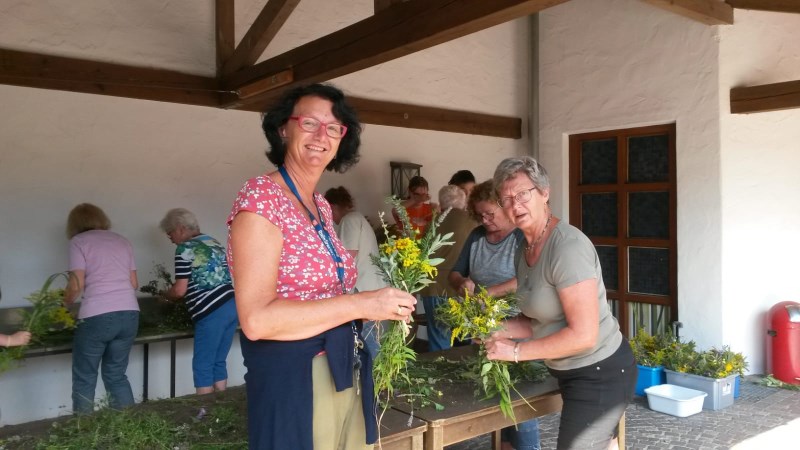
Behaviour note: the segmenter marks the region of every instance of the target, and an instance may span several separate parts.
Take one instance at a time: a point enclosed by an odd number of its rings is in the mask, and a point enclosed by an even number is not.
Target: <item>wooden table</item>
[[[393,409],[388,409],[383,416],[381,421],[380,438],[379,443],[375,445],[375,450],[423,450],[423,435],[427,428],[427,423],[417,418],[413,418],[409,427],[409,415]]]
[[[497,398],[482,400],[475,397],[473,384],[455,383],[442,386],[444,410],[437,412],[433,406],[414,410],[414,416],[427,422],[427,429],[424,434],[424,450],[441,450],[446,446],[492,432],[493,449],[500,449],[500,430],[505,427],[514,425],[512,421],[504,416],[500,410]],[[544,382],[520,382],[515,386],[525,400],[512,391],[512,398],[517,398],[512,404],[517,421],[521,422],[560,411],[562,406],[562,399],[555,379],[549,376]],[[421,354],[420,359],[444,356],[452,360],[463,358],[476,352],[474,347],[458,347],[447,351]],[[398,405],[394,408],[407,414],[411,412],[407,405]],[[534,409],[527,404],[526,400]]]

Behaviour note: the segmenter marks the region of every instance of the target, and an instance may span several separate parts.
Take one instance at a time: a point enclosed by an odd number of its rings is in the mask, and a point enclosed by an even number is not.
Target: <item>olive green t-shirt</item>
[[[599,259],[593,244],[581,231],[565,222],[559,222],[545,242],[538,260],[532,267],[528,267],[524,257],[524,245],[517,253],[516,271],[518,284],[517,294],[520,308],[523,314],[531,319],[531,326],[534,340],[553,334],[567,326],[566,318],[558,295],[559,290],[589,279],[597,280],[597,298],[585,300],[598,302],[600,323],[597,341],[594,347],[578,354],[562,358],[545,360],[546,366],[558,370],[566,370],[584,367],[602,360],[612,355],[620,345],[622,337],[617,320],[611,313],[606,296]]]

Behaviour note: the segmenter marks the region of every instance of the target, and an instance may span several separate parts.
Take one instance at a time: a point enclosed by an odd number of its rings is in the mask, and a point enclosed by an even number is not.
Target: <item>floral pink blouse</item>
[[[248,180],[239,192],[227,221],[229,228],[229,242],[230,244],[230,224],[239,211],[249,211],[264,217],[280,229],[284,239],[281,254],[277,290],[281,298],[293,298],[303,300],[327,298],[341,294],[342,288],[336,273],[336,266],[331,255],[313,227],[306,211],[298,209],[277,183],[266,174]],[[353,289],[357,276],[354,260],[339,240],[332,226],[333,220],[330,206],[323,196],[315,191],[314,196],[325,223],[325,228],[330,235],[337,252],[342,259],[345,271],[345,287],[349,292]],[[228,244],[228,263],[235,282],[235,256]],[[313,211],[314,205],[306,205]]]

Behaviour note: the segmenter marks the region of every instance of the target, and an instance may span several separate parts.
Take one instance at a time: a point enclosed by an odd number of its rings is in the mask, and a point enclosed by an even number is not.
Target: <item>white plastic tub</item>
[[[704,399],[708,394],[704,392],[670,384],[663,384],[645,389],[647,395],[649,407],[653,410],[679,417],[687,417],[702,411]]]

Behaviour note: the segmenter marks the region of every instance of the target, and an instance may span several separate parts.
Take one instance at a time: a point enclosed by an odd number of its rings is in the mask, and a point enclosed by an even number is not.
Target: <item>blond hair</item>
[[[75,235],[92,230],[107,230],[111,227],[111,223],[109,219],[102,209],[90,203],[83,203],[74,207],[70,212],[68,217],[66,231],[68,238],[72,239]]]

